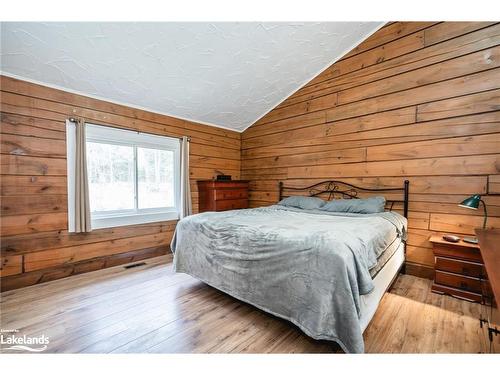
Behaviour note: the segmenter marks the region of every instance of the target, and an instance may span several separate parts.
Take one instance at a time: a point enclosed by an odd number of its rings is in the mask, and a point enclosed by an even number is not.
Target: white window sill
[[[91,223],[92,229],[96,229],[116,227],[123,226],[140,224],[165,221],[174,220],[180,219],[178,212],[173,211],[171,212],[155,213],[143,214],[125,215],[108,217],[104,217],[92,218]]]

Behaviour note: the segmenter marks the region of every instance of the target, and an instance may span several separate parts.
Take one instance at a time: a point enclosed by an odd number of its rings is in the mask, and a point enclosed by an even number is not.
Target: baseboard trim
[[[166,245],[156,247],[143,249],[101,257],[94,258],[82,261],[45,269],[23,273],[15,275],[0,278],[1,290],[2,292],[43,283],[75,275],[134,262],[163,255],[170,253],[170,247]]]
[[[411,275],[423,278],[425,278],[433,280],[434,278],[434,268],[432,267],[426,266],[424,265],[407,262],[406,263],[406,268],[405,273]]]

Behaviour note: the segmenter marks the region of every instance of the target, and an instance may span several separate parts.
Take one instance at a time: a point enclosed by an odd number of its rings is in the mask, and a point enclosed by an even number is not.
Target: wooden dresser
[[[475,302],[482,302],[482,284],[481,280],[484,279],[486,274],[484,265],[478,245],[466,243],[462,241],[455,243],[448,242],[442,239],[441,235],[435,235],[430,238],[430,242],[432,243],[435,262],[435,273],[434,282],[432,286],[432,291],[443,294],[448,294],[456,297]]]
[[[212,211],[224,211],[228,210],[248,208],[248,181],[225,181],[204,180],[198,181],[199,201],[199,212]]]

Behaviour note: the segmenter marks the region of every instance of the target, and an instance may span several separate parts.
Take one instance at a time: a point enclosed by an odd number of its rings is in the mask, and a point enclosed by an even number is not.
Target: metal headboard
[[[314,197],[324,194],[328,194],[328,200],[334,199],[339,196],[342,198],[351,199],[358,199],[358,192],[381,192],[398,191],[402,193],[402,200],[386,200],[390,205],[390,210],[392,210],[394,203],[403,203],[403,207],[404,217],[408,217],[409,180],[405,180],[402,188],[365,188],[357,186],[338,180],[328,180],[304,187],[295,187],[285,186],[283,182],[279,182],[279,198],[280,200],[290,195],[284,195],[284,191],[288,190],[300,192],[307,192],[310,197]]]

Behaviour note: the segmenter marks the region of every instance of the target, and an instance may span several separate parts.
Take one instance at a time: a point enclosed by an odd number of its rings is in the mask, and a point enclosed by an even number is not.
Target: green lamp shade
[[[472,209],[478,209],[481,200],[481,196],[476,194],[466,199],[459,204],[460,208],[461,207]]]

